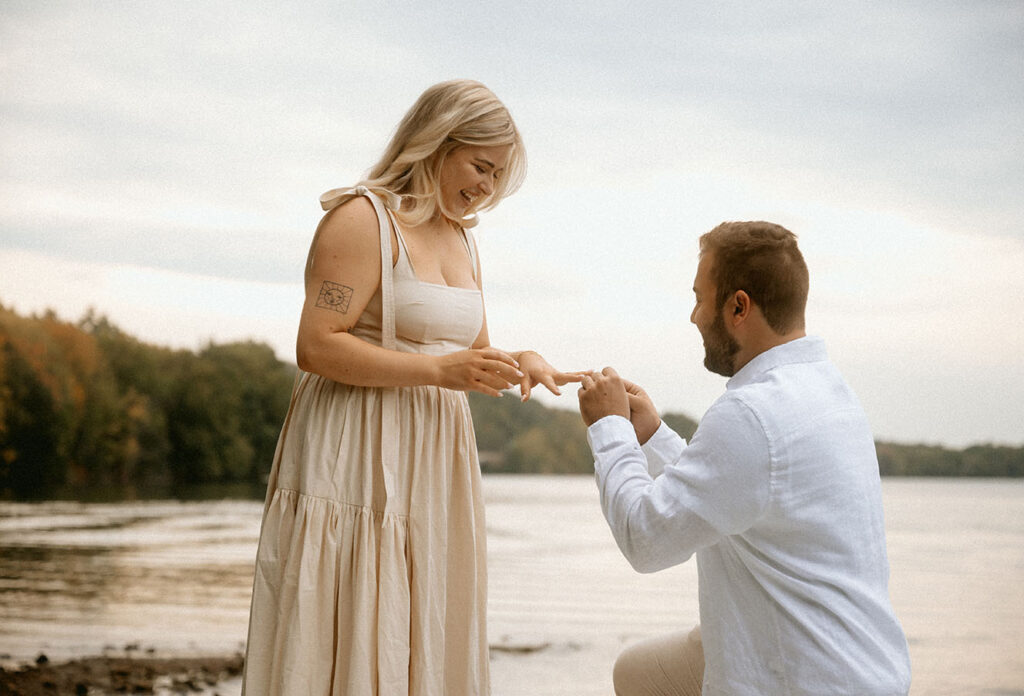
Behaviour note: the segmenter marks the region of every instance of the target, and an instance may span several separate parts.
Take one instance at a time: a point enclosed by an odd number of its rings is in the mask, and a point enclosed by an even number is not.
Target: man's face
[[[713,253],[704,253],[700,259],[694,284],[695,306],[690,318],[697,327],[703,339],[705,350],[704,366],[710,371],[730,378],[735,374],[734,357],[740,351],[740,346],[729,332],[724,320],[724,308],[716,306],[717,300],[717,292],[711,277],[711,270],[713,262]]]

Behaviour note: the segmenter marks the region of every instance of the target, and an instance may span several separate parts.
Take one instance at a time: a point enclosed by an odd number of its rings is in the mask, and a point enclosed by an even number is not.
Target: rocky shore
[[[16,667],[0,667],[0,696],[93,696],[113,694],[216,694],[216,684],[241,675],[243,655],[201,657],[103,656],[82,658],[54,664],[42,653],[34,662]]]

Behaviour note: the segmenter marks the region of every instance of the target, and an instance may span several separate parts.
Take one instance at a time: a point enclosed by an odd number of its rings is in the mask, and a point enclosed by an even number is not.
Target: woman
[[[314,236],[306,267],[306,293],[296,345],[300,375],[280,438],[269,483],[256,568],[243,691],[247,694],[486,694],[489,689],[486,601],[485,532],[479,468],[466,390],[500,396],[500,390],[519,383],[523,400],[538,383],[553,391],[581,376],[557,371],[535,352],[508,353],[490,346],[481,292],[480,270],[473,238],[464,229],[475,224],[477,211],[490,208],[517,189],[526,171],[523,144],[508,111],[484,85],[459,79],[428,88],[403,119],[379,163],[356,189],[330,191],[320,198],[326,213]]]

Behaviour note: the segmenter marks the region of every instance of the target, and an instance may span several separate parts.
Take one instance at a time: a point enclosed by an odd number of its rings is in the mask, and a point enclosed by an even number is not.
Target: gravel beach
[[[52,662],[42,653],[34,662],[14,667],[0,667],[0,696],[49,696],[58,695],[91,696],[113,694],[217,694],[216,685],[241,675],[243,656],[152,657],[104,656],[90,657],[61,662]]]

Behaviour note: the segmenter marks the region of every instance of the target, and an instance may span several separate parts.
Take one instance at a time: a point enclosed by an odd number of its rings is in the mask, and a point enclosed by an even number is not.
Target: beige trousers
[[[614,666],[613,677],[616,696],[697,696],[701,694],[704,669],[704,657],[699,624],[689,632],[679,632],[641,642],[628,648],[620,654]]]

